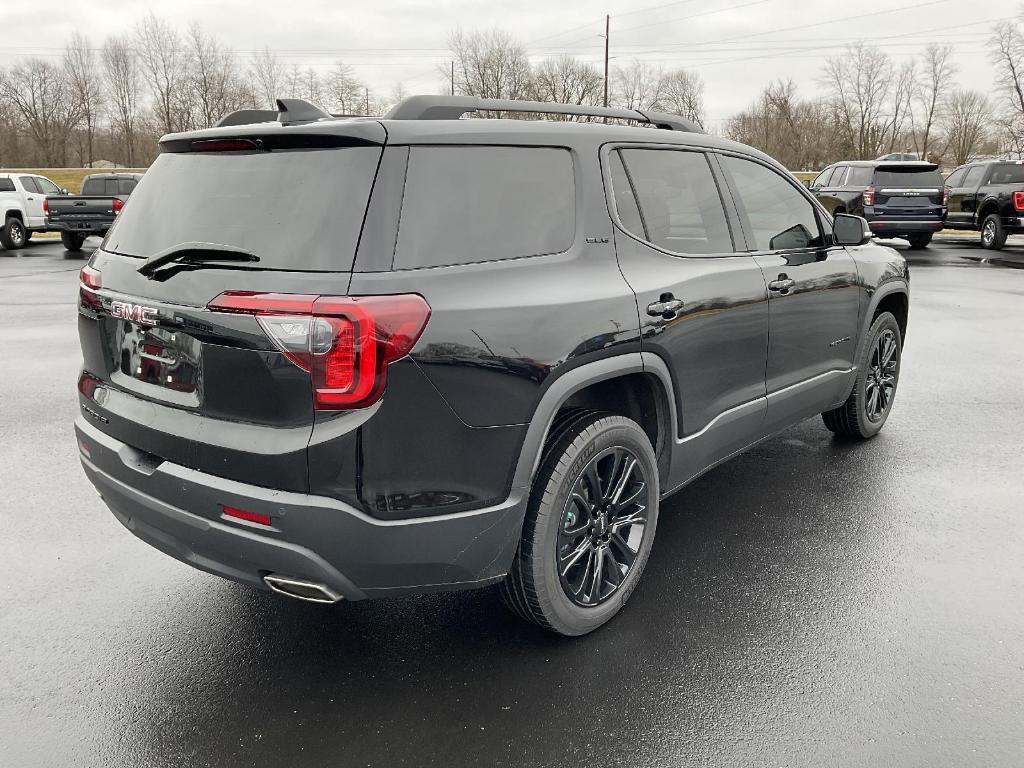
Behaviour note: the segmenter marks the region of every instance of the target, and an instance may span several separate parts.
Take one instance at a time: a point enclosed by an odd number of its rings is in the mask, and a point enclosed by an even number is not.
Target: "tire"
[[[926,248],[932,240],[933,234],[931,233],[916,233],[908,236],[908,238],[910,249],[915,250]]]
[[[85,235],[66,231],[61,233],[61,241],[66,250],[76,252],[81,250],[85,240]]]
[[[520,617],[561,635],[576,636],[591,632],[616,616],[638,584],[650,553],[657,525],[660,491],[656,458],[648,437],[636,422],[621,416],[585,411],[573,414],[555,426],[533,485],[520,544],[500,591],[505,604]],[[619,503],[607,505],[614,497]]]
[[[31,240],[34,233],[30,230],[27,230],[26,233],[25,237],[25,241],[27,244]]]
[[[902,339],[899,326],[894,316],[888,312],[881,312],[873,322],[867,334],[858,357],[858,374],[852,391],[844,405],[822,414],[825,426],[837,435],[861,439],[870,439],[880,431],[888,418],[897,391],[902,353]],[[889,339],[893,345],[891,363],[887,351],[889,347],[882,339]]]
[[[1005,244],[1007,237],[1007,233],[1002,223],[1000,216],[996,213],[992,213],[985,217],[982,223],[981,232],[981,247],[992,250],[1001,250]]]
[[[6,250],[15,250],[24,247],[27,242],[27,232],[22,221],[14,216],[7,218],[3,227],[0,231],[0,243]]]

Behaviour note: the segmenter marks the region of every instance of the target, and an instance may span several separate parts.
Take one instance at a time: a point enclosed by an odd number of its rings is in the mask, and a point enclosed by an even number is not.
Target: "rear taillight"
[[[942,206],[947,206],[950,194],[950,190],[947,186],[943,188],[942,202]]]
[[[253,512],[227,505],[222,505],[222,514],[226,517],[266,526],[272,526],[272,517],[265,514]]]
[[[267,335],[289,360],[312,375],[314,407],[319,410],[338,410],[365,407],[377,401],[384,391],[388,364],[407,355],[421,335],[430,315],[430,306],[417,294],[347,297],[226,291],[209,303],[208,308],[215,311],[254,314]]]
[[[96,292],[102,287],[102,277],[100,271],[88,265],[84,265],[80,271],[80,296],[82,304],[93,309],[99,309],[101,305],[100,299]]]
[[[1017,191],[1013,193],[1013,200],[1014,206],[1017,211],[1024,211],[1024,191]]]
[[[875,193],[875,189],[873,186],[869,186],[864,190],[863,195],[863,201],[864,205],[868,206],[872,206],[874,203]]]
[[[120,198],[114,197],[112,203],[112,208],[115,215],[119,213],[122,209],[124,204]]]
[[[48,199],[44,198],[42,203],[42,207],[44,214],[48,214],[49,210],[49,208]]]

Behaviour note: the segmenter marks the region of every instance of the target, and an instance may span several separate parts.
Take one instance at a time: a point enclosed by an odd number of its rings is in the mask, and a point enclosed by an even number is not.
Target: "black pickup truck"
[[[87,236],[93,235],[103,237],[110,228],[125,202],[143,174],[127,173],[96,174],[85,177],[80,195],[48,196],[44,203],[48,229],[60,231],[63,245],[68,251],[80,251]]]
[[[997,250],[1003,247],[1009,234],[1024,232],[1024,161],[995,160],[971,163],[956,169],[946,178],[946,186],[949,190],[947,228],[980,231],[982,248]]]

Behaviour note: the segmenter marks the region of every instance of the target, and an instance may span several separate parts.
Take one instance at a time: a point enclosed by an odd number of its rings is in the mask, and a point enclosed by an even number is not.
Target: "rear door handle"
[[[785,295],[789,293],[791,289],[795,286],[795,281],[784,274],[780,274],[777,280],[774,280],[768,283],[769,290]]]
[[[659,297],[659,301],[649,304],[647,308],[647,313],[651,316],[660,316],[666,319],[672,319],[678,311],[682,309],[684,305],[683,301],[674,297],[672,293],[664,293]]]

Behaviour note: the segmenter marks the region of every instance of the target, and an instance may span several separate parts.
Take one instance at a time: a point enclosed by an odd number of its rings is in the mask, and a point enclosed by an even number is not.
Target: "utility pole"
[[[610,15],[606,15],[605,35],[604,66],[603,101],[603,106],[608,108],[608,85],[609,63],[609,37]]]
[[[455,74],[454,59],[451,62],[451,95],[454,96],[455,94]]]

